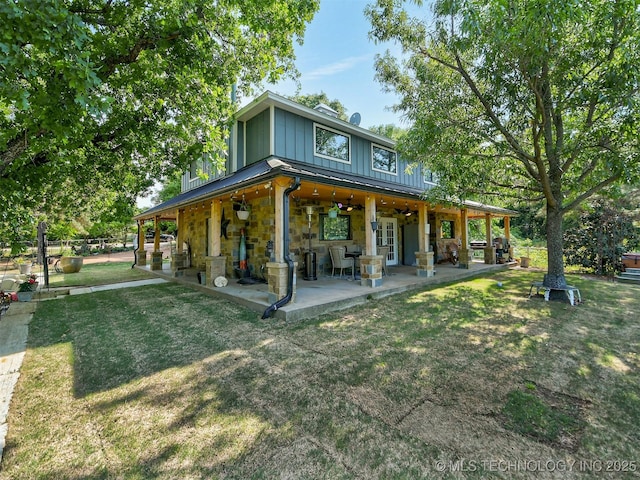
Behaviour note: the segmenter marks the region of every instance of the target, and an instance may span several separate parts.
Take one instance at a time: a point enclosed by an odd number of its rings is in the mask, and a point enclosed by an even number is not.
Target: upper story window
[[[203,173],[203,171],[204,163],[202,159],[198,159],[191,162],[189,170],[189,181],[193,181],[199,179],[201,174]]]
[[[438,178],[437,174],[428,169],[424,169],[424,181],[425,183],[436,184],[438,183]]]
[[[350,137],[349,135],[314,123],[314,137],[315,155],[333,160],[349,163],[351,162]]]
[[[396,152],[380,146],[372,144],[372,166],[373,170],[392,174],[397,174],[397,156]]]

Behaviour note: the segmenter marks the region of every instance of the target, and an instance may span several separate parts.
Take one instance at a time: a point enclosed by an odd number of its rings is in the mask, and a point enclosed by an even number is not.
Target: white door
[[[389,253],[387,259],[387,265],[398,265],[398,248],[397,241],[398,237],[397,232],[397,219],[393,218],[380,218],[378,223],[377,238],[377,246],[384,245],[389,245]]]

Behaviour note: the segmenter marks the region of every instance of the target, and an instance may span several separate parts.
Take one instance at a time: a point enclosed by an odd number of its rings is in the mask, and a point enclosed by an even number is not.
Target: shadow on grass
[[[582,289],[585,303],[576,307],[527,297],[531,281],[540,279],[541,273],[504,272],[493,276],[389,297],[308,322],[259,321],[258,314],[228,302],[173,284],[97,293],[41,304],[30,326],[30,349],[43,349],[68,343],[73,358],[57,358],[47,366],[47,380],[51,380],[66,361],[71,365],[74,402],[68,417],[77,419],[76,433],[96,425],[105,464],[90,471],[92,478],[139,477],[311,478],[431,478],[428,463],[439,458],[516,458],[525,453],[551,450],[535,450],[527,432],[509,435],[494,421],[505,405],[512,405],[514,416],[538,410],[538,421],[564,422],[533,398],[511,393],[526,381],[534,381],[547,403],[561,393],[590,399],[590,416],[599,420],[585,427],[586,446],[575,445],[576,452],[596,458],[613,453],[633,458],[637,453],[640,404],[638,393],[638,334],[628,290],[577,278],[570,280]],[[73,479],[74,467],[51,469],[46,460],[42,468]],[[38,369],[25,381],[40,382]],[[553,450],[554,458],[563,458],[566,452]]]

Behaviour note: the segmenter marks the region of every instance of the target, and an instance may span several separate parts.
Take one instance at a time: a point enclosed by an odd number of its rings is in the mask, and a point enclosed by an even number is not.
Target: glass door
[[[387,265],[398,265],[397,226],[397,219],[393,218],[380,218],[378,222],[377,239],[377,246],[385,245],[389,246],[389,253],[387,259]]]

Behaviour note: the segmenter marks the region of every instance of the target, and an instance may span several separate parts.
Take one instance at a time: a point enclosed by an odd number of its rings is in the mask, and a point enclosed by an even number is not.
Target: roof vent
[[[338,118],[338,112],[333,109],[329,106],[321,103],[314,107],[314,110],[318,111],[327,115]]]

